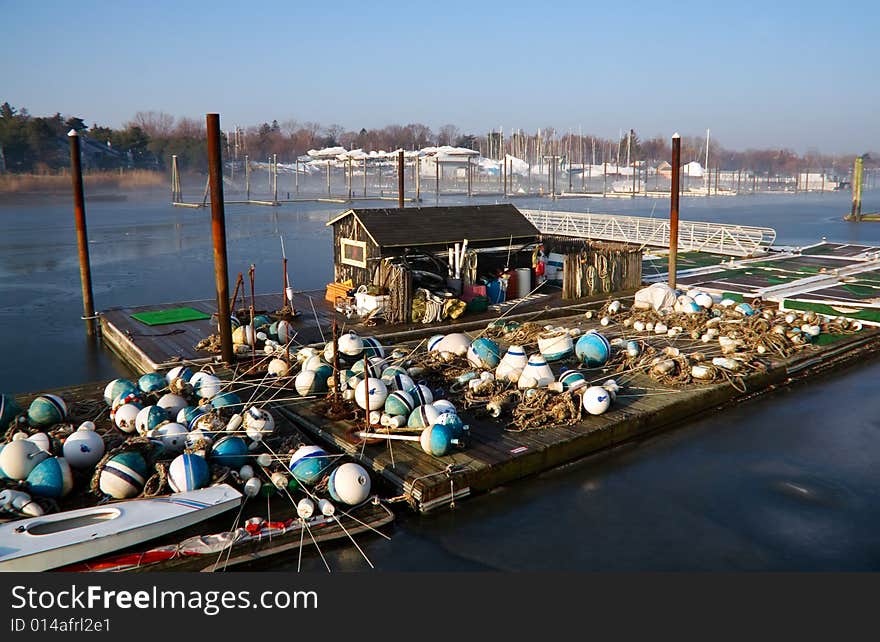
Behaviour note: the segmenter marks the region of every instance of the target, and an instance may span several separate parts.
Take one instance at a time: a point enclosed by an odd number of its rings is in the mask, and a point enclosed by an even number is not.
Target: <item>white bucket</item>
[[[531,282],[531,268],[517,268],[516,272],[517,274],[517,298],[522,298],[528,295],[532,289]]]

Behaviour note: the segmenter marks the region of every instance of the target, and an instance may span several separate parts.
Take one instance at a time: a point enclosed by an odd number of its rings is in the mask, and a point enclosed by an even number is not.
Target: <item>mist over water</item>
[[[402,511],[391,542],[363,535],[356,537],[379,570],[877,570],[880,566],[880,466],[880,398],[874,393],[880,362],[868,362],[843,372],[783,390],[693,422],[673,431],[459,503],[455,510],[422,517]],[[0,391],[34,391],[130,374],[106,348],[89,343],[84,334],[72,207],[68,198],[0,200],[0,338],[5,365],[0,369]],[[214,285],[209,210],[173,208],[165,193],[130,194],[127,200],[86,202],[96,309],[118,306],[212,298]],[[279,234],[284,236],[292,285],[298,289],[321,289],[332,277],[332,247],[326,220],[348,206],[337,204],[303,203],[272,207],[226,205],[230,281],[254,263],[257,292],[279,292],[281,283]],[[843,222],[842,217],[849,209],[849,193],[686,198],[681,199],[681,219],[775,227],[778,245],[807,245],[821,240],[880,245],[880,224]],[[661,199],[516,199],[514,205],[532,208],[668,216],[668,201]],[[337,544],[324,550],[333,569],[363,569],[367,566],[352,545]],[[862,211],[880,211],[880,192],[866,192]],[[313,551],[303,562],[314,571],[324,567]],[[464,202],[462,196],[441,199],[441,203]],[[423,191],[424,205],[436,202]],[[395,205],[376,201],[363,206]]]

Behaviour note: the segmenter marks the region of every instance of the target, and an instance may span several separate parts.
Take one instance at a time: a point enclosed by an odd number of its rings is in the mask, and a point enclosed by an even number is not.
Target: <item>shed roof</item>
[[[349,216],[355,216],[376,245],[382,247],[392,247],[451,244],[467,238],[470,243],[485,241],[507,241],[512,239],[537,238],[540,232],[517,208],[509,204],[491,205],[363,209],[350,209],[331,219],[326,225],[331,226]]]

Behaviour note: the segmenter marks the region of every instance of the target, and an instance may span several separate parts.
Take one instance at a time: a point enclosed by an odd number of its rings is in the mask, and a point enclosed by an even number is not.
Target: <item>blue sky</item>
[[[642,136],[704,133],[707,126],[726,147],[789,147],[801,152],[813,147],[832,153],[880,151],[880,85],[876,68],[877,48],[870,45],[880,25],[880,2],[598,2],[355,2],[335,1],[241,2],[27,2],[0,0],[0,98],[39,114],[60,112],[118,127],[140,110],[161,110],[174,115],[202,118],[207,111],[219,111],[224,129],[276,119],[336,123],[350,129],[420,121],[436,129],[447,122],[479,135],[496,127],[534,129],[547,126],[611,137],[632,127]]]

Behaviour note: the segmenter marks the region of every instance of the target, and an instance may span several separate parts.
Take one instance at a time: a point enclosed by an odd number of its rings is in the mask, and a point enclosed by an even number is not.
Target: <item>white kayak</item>
[[[0,524],[0,571],[41,571],[56,568],[127,548],[192,525],[241,505],[242,494],[227,484],[221,484],[198,490],[148,499],[136,499]]]

